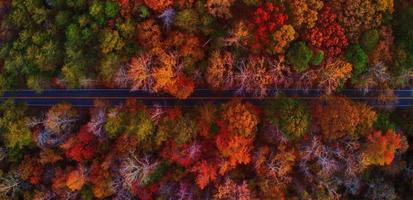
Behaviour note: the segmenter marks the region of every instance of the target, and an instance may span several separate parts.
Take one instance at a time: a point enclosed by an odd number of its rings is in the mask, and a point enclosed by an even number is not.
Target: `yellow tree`
[[[273,35],[272,34],[273,39],[275,42],[272,48],[272,51],[279,54],[284,52],[285,48],[294,40],[296,39],[297,35],[296,31],[294,30],[293,26],[289,25],[283,25],[279,30],[275,31]]]
[[[318,86],[325,91],[326,94],[330,94],[334,91],[348,79],[351,78],[352,66],[351,64],[341,60],[337,59],[335,60],[330,60],[323,66],[318,70]]]

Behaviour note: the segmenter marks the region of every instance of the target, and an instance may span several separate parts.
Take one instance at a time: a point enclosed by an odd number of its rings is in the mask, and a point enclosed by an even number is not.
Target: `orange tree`
[[[395,151],[401,148],[401,138],[399,134],[395,133],[393,129],[388,129],[386,133],[382,135],[381,131],[375,131],[367,136],[367,143],[363,152],[362,157],[362,164],[365,168],[370,165],[387,165],[391,164],[395,156]]]
[[[215,141],[222,160],[219,167],[220,167],[219,171],[221,175],[225,174],[228,171],[235,168],[238,164],[247,164],[251,162],[250,151],[252,150],[255,137],[255,133],[259,120],[256,108],[248,103],[241,103],[240,101],[234,100],[224,105],[222,114],[223,118],[218,124],[219,128]]]
[[[345,97],[327,97],[324,104],[319,103],[313,106],[313,114],[314,122],[318,125],[323,136],[325,140],[336,140],[347,136],[353,138],[357,138],[366,135],[371,129],[373,125],[376,120],[376,113],[369,106],[359,103],[353,102]]]

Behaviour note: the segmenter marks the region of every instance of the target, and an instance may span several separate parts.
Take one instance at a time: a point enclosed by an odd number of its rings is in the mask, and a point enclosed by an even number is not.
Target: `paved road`
[[[40,93],[30,90],[7,91],[0,97],[0,101],[13,98],[15,102],[22,103],[26,103],[30,106],[51,106],[60,102],[66,102],[78,107],[88,107],[92,106],[95,99],[104,99],[110,101],[115,104],[125,101],[127,99],[139,99],[149,106],[156,104],[163,106],[171,106],[175,105],[190,106],[205,102],[213,102],[217,103],[235,98],[234,91],[229,90],[225,91],[215,92],[205,89],[197,89],[187,100],[179,100],[170,95],[150,93],[143,91],[137,91],[131,92],[127,89],[48,89]],[[302,99],[309,100],[316,99],[322,95],[321,91],[316,89],[312,90],[284,89],[285,90],[269,91],[267,96],[263,98],[248,96],[239,96],[237,97],[259,105],[264,100],[276,99],[276,93],[282,93],[286,95]],[[371,91],[368,93],[364,93],[358,90],[347,89],[337,93],[346,96],[354,100],[364,101],[374,106],[382,106],[377,104],[377,93],[380,91]],[[413,90],[396,90],[394,94],[398,97],[398,101],[395,106],[400,108],[413,106]]]

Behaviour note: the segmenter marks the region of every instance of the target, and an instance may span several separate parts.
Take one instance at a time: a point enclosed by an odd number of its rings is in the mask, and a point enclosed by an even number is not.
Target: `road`
[[[127,89],[48,89],[40,93],[30,90],[25,90],[7,91],[0,97],[0,101],[11,99],[18,103],[27,103],[28,106],[51,106],[61,102],[66,102],[72,104],[77,107],[88,107],[92,106],[95,99],[107,100],[115,104],[125,101],[127,99],[137,99],[142,101],[149,106],[156,104],[163,106],[171,106],[175,105],[190,106],[205,102],[213,102],[217,103],[236,98],[247,100],[255,104],[260,104],[264,100],[268,100],[275,99],[277,93],[282,93],[288,96],[295,97],[300,99],[309,100],[316,99],[322,96],[322,91],[315,89],[306,91],[295,89],[289,89],[269,91],[267,96],[263,98],[251,96],[242,96],[234,97],[234,91],[229,90],[225,91],[216,92],[205,89],[197,89],[188,99],[180,100],[172,96],[165,94],[160,94],[150,93],[143,91],[137,91],[131,92]],[[364,101],[376,107],[383,106],[376,103],[378,91],[371,91],[366,94],[358,90],[347,89],[337,93],[343,95],[355,100]],[[395,107],[401,108],[406,107],[413,106],[413,90],[395,90],[394,92],[398,99]]]

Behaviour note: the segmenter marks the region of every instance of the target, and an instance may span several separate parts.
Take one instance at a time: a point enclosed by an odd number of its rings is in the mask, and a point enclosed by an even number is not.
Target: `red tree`
[[[78,134],[76,138],[71,138],[62,147],[67,149],[66,154],[66,156],[78,162],[89,160],[93,159],[97,149],[97,146],[95,142],[96,136],[92,134],[94,133],[89,132],[88,127],[89,126],[85,125],[80,128],[80,129]]]
[[[288,16],[285,12],[285,8],[282,6],[278,6],[268,2],[263,5],[259,6],[254,13],[253,22],[255,26],[254,40],[251,43],[251,47],[255,50],[261,51],[267,47],[271,42],[271,38],[270,40],[271,35],[274,31],[282,26],[287,22]]]
[[[394,158],[396,150],[401,149],[401,138],[399,134],[394,133],[393,129],[389,129],[383,136],[379,130],[369,135],[367,139],[368,141],[367,145],[362,158],[362,163],[365,167],[373,164],[382,165],[386,165],[391,164]]]
[[[308,30],[304,35],[304,39],[311,45],[324,51],[327,57],[334,57],[340,55],[345,47],[349,45],[343,28],[337,21],[337,16],[330,7],[325,6],[321,12],[319,19],[317,23],[317,26],[313,28]]]

